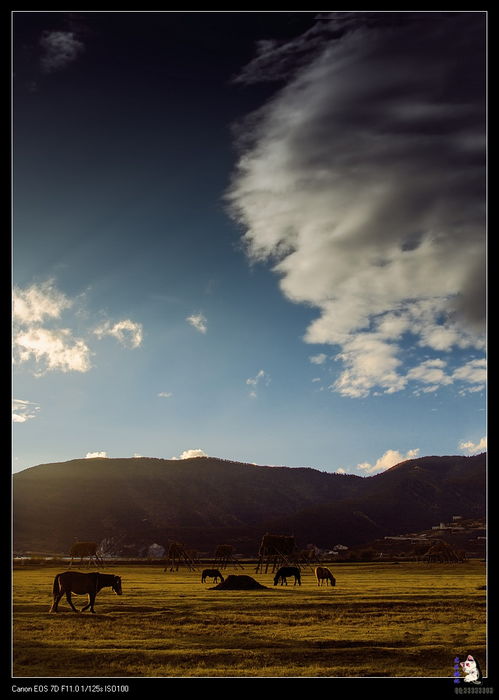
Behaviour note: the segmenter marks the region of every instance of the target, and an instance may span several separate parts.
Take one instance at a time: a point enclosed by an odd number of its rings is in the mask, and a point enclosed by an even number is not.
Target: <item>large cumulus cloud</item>
[[[484,13],[335,13],[319,19],[310,31],[287,44],[261,43],[258,56],[238,77],[247,83],[272,77],[282,81],[273,98],[239,127],[241,153],[228,195],[232,215],[244,228],[243,240],[251,260],[271,261],[287,299],[316,307],[320,312],[304,333],[306,342],[339,346],[337,357],[344,367],[332,388],[348,396],[364,396],[374,390],[397,392],[414,379],[401,348],[407,340],[432,352],[482,348],[485,310],[485,115]]]

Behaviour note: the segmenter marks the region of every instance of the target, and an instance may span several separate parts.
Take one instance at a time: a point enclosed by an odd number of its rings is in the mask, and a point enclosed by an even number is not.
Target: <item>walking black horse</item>
[[[65,593],[68,602],[74,612],[78,612],[71,599],[71,593],[88,595],[88,603],[82,608],[81,613],[89,608],[92,613],[95,613],[94,606],[96,595],[102,588],[111,587],[117,595],[122,595],[121,581],[121,577],[110,574],[102,574],[97,572],[87,573],[83,573],[72,571],[56,574],[53,584],[53,603],[49,612],[58,612],[58,605],[61,598]]]

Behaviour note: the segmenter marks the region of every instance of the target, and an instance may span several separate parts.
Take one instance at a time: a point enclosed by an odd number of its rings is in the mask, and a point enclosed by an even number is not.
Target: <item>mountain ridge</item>
[[[256,553],[262,534],[267,531],[293,535],[304,546],[310,542],[322,546],[360,544],[376,537],[428,526],[457,514],[473,517],[485,515],[486,473],[486,453],[473,456],[430,456],[404,461],[379,474],[366,477],[331,473],[308,467],[265,466],[209,457],[199,457],[183,460],[165,460],[158,458],[91,458],[36,465],[13,475],[13,540],[15,549],[67,551],[73,539],[119,539],[138,549],[154,542],[165,544],[172,539],[203,550],[213,550],[218,543],[230,543],[243,553]]]

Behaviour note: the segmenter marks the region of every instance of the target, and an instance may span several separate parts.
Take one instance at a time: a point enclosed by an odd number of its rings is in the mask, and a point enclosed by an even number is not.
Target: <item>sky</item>
[[[305,466],[326,471],[370,476],[412,457],[480,453],[486,447],[486,12],[123,12],[12,12],[12,308],[13,470],[85,457],[152,457],[174,459],[205,455],[264,465]]]

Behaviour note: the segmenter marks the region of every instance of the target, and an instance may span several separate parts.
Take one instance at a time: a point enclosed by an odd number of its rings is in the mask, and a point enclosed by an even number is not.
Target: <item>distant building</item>
[[[165,548],[157,543],[153,543],[148,547],[147,554],[148,558],[161,558],[164,556],[165,552]]]

